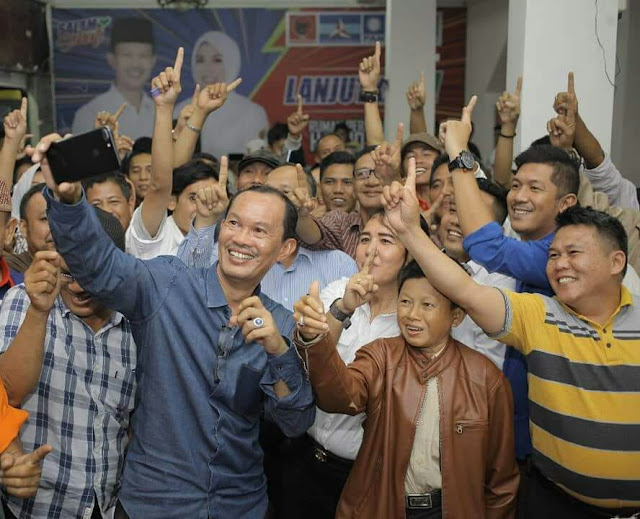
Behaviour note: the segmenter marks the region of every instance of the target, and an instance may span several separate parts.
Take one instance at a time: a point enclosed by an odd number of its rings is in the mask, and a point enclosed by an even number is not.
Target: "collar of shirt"
[[[124,318],[124,316],[118,312],[112,311],[109,318],[105,324],[105,326],[118,326]],[[63,316],[66,317],[70,314],[72,314],[71,310],[67,307],[63,300],[59,295],[54,303],[58,308]],[[75,316],[81,320],[83,319],[77,316]]]
[[[297,253],[296,257],[293,262],[288,268],[284,268],[284,265],[281,264],[285,271],[288,272],[296,270],[298,264],[304,261],[311,265],[313,264],[313,257],[312,252],[300,246]]]
[[[228,304],[217,274],[217,268],[218,262],[216,261],[213,266],[207,269],[206,276],[207,281],[205,289],[206,291],[206,296],[207,306],[210,308],[218,308],[227,306]],[[260,297],[261,293],[260,286],[259,284],[254,291],[253,295]]]
[[[606,323],[602,326],[581,315],[561,301],[555,295],[554,297],[562,306],[567,312],[576,316],[580,319],[591,324],[598,329],[608,326],[616,317],[623,307],[629,306],[633,306],[633,297],[627,288],[623,285],[621,285],[621,295],[619,304]]]
[[[134,108],[130,106],[128,102],[124,97],[115,84],[116,83],[112,83],[108,91],[108,95],[113,96],[114,100],[115,98],[120,105],[125,102],[128,104],[127,109],[134,110]],[[147,91],[142,90],[141,112],[143,108],[146,109],[155,110],[154,104],[150,96],[145,92]]]

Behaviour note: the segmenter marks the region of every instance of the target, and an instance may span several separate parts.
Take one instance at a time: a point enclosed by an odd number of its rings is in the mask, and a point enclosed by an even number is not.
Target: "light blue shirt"
[[[297,255],[291,266],[287,268],[280,263],[276,263],[266,274],[261,282],[261,291],[273,300],[292,311],[294,303],[308,292],[310,286],[313,281],[319,281],[321,290],[332,282],[342,278],[349,278],[359,271],[355,262],[348,254],[338,250],[320,251],[311,251],[300,246]],[[218,246],[214,239],[216,225],[197,230],[192,226],[189,233],[178,249],[177,257],[190,267],[207,268],[214,264],[218,259]]]

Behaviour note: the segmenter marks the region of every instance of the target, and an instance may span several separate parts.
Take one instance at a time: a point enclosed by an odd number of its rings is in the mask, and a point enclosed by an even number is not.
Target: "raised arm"
[[[426,103],[425,78],[424,71],[421,71],[419,83],[414,82],[407,91],[407,100],[410,110],[410,124],[409,128],[410,134],[414,134],[419,133],[428,132],[424,112],[424,107]]]
[[[393,229],[405,245],[410,255],[417,261],[431,284],[446,297],[464,309],[472,319],[477,324],[488,334],[499,332],[504,326],[506,313],[504,298],[498,289],[476,283],[457,263],[442,252],[421,229],[419,219],[420,211],[415,189],[415,161],[412,157],[409,162],[408,173],[405,186],[397,182],[385,187],[382,195],[386,224]]]
[[[361,86],[363,92],[376,95],[376,102],[364,102],[365,133],[367,146],[381,144],[384,140],[384,132],[377,99],[378,93],[378,84],[380,76],[381,66],[381,47],[380,42],[376,42],[374,55],[363,59],[359,66],[359,78]]]
[[[174,168],[182,165],[191,160],[201,131],[209,115],[223,106],[226,101],[228,93],[236,89],[238,85],[242,82],[242,78],[238,78],[230,84],[223,83],[219,83],[208,85],[201,91],[197,85],[191,104],[191,110],[188,117],[184,123],[184,128],[179,131],[177,139],[174,145],[174,155],[173,164]]]
[[[141,208],[142,221],[147,231],[152,238],[156,235],[167,213],[167,208],[171,198],[173,174],[173,155],[172,120],[174,105],[181,91],[180,77],[183,60],[184,50],[180,47],[177,54],[174,67],[168,67],[151,81],[152,93],[155,106],[155,117],[152,144],[152,167],[150,184]]]
[[[25,288],[30,301],[24,320],[13,340],[7,349],[0,357],[0,377],[7,392],[10,404],[14,406],[19,406],[23,399],[32,391],[39,379],[42,366],[44,344],[48,316],[56,298],[59,294],[62,282],[60,271],[60,255],[54,251],[38,251],[31,264],[25,273]],[[12,299],[8,298],[2,307],[3,311],[10,312]]]
[[[512,173],[511,171],[513,159],[513,144],[520,112],[520,101],[522,85],[522,77],[519,76],[514,94],[505,91],[500,97],[496,103],[496,107],[500,120],[501,125],[496,147],[494,170],[494,176],[496,181],[504,187],[508,189],[511,185]]]
[[[13,183],[13,174],[17,155],[27,131],[27,99],[26,97],[21,100],[21,109],[10,112],[4,119],[4,130],[5,134],[4,141],[0,154],[0,179],[4,181],[8,189],[11,190]]]

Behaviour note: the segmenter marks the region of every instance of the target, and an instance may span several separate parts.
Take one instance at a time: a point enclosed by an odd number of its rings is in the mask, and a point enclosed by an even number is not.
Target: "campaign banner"
[[[303,97],[304,111],[312,117],[303,141],[309,160],[320,136],[333,130],[336,123],[344,122],[351,130],[352,148],[364,144],[363,107],[359,97],[358,65],[362,58],[372,55],[376,41],[384,42],[385,12],[378,9],[307,9],[297,10],[245,8],[203,9],[184,11],[157,9],[56,9],[52,9],[54,82],[57,130],[61,133],[89,131],[99,110],[114,112],[125,100],[128,104],[120,119],[120,132],[133,138],[152,135],[154,106],[149,94],[151,78],[174,63],[177,47],[184,46],[185,54],[182,76],[182,92],[174,115],[191,99],[196,83],[230,82],[241,76],[243,81],[221,109],[210,116],[202,132],[202,149],[215,155],[244,152],[247,141],[257,138],[265,139],[268,128],[276,122],[284,122],[296,108],[298,94]],[[461,69],[464,79],[464,40],[447,54],[447,14],[438,32],[444,34],[438,54],[456,55],[448,70]],[[447,76],[440,74],[440,97],[447,86]],[[462,106],[464,99],[455,93],[446,98]],[[385,78],[380,83],[382,111],[384,106]],[[458,78],[451,86],[461,85]]]

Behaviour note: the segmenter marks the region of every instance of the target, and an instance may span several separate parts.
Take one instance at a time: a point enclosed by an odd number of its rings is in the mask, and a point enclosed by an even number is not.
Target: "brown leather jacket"
[[[377,340],[360,349],[354,361],[347,367],[341,359],[329,335],[316,344],[306,348],[296,339],[297,350],[308,368],[318,407],[328,412],[355,415],[366,411],[363,443],[341,496],[336,518],[405,518],[404,484],[415,434],[416,425],[428,379],[437,375],[439,390],[443,517],[457,519],[514,517],[519,478],[515,457],[512,395],[508,381],[490,360],[451,338],[442,354],[431,361],[417,348],[410,347],[401,337]]]

